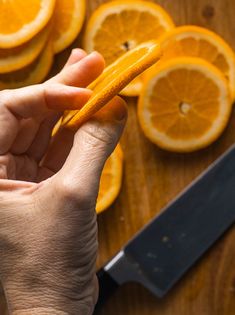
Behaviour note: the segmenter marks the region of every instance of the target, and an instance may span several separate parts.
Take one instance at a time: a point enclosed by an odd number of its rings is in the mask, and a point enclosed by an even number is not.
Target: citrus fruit
[[[52,42],[53,41],[49,40],[44,48],[42,52],[36,60],[31,64],[19,70],[10,73],[0,74],[0,90],[7,89],[12,89],[19,88],[25,86],[39,83],[44,80],[48,73],[51,67],[53,60],[53,49]]]
[[[188,57],[178,57],[164,62],[154,67],[149,72],[141,95],[138,104],[138,115],[141,127],[147,137],[161,148],[177,152],[188,152],[203,148],[215,141],[224,129],[228,121],[232,107],[228,84],[222,73],[214,66],[200,58]]]
[[[118,1],[111,1],[102,5],[94,12],[89,20],[84,37],[84,49],[89,52],[95,50],[99,52],[103,55],[107,65],[111,64],[118,58],[141,43],[154,39],[158,39],[164,32],[171,30],[174,26],[173,21],[163,8],[156,4],[148,1],[116,0]],[[127,86],[122,93],[123,95],[134,96],[139,94],[142,84],[141,78],[137,78]]]
[[[135,77],[159,60],[161,54],[161,50],[158,44],[154,40],[140,45],[123,55],[105,69],[103,73],[93,82],[87,87],[94,91],[93,92],[92,96],[80,111],[73,111],[72,115],[68,111],[64,116],[62,120],[62,126],[66,126],[67,128],[77,130],[78,126],[85,122],[112,99],[117,94]]]
[[[230,89],[233,97],[235,97],[235,57],[234,53],[232,49],[220,36],[209,30],[201,27],[188,25],[190,26],[184,26],[178,27],[163,35],[159,40],[163,48],[164,54],[162,61],[179,56],[184,56],[199,57],[204,59],[216,66],[225,75],[229,82]]]
[[[63,0],[57,0],[53,19],[54,19],[53,37],[54,41],[54,49],[55,53],[59,53],[70,45],[75,39],[79,33],[82,27],[85,18],[86,8],[86,0],[69,0],[71,1]]]
[[[45,45],[49,35],[49,27],[46,27],[30,41],[17,47],[5,49],[0,49],[0,73],[5,73],[15,71],[23,68],[34,61],[38,57],[42,50]]]
[[[26,0],[22,1],[16,0],[6,1],[0,1],[0,48],[10,48],[18,46],[24,43],[29,40],[34,36],[41,30],[45,27],[53,13],[54,8],[55,4],[55,0]]]
[[[117,197],[120,191],[122,182],[123,164],[123,153],[119,144],[106,162],[101,176],[100,185],[97,203],[96,210],[98,214],[108,208],[114,201]]]

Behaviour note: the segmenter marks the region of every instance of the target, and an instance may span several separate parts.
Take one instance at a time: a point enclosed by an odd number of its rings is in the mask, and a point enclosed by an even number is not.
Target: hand
[[[91,120],[83,125],[75,134],[65,129],[60,132],[51,140],[51,131],[63,110],[80,108],[87,100],[92,92],[84,88],[101,73],[104,67],[104,61],[98,53],[93,53],[87,56],[84,51],[78,49],[73,51],[64,69],[56,76],[43,84],[15,90],[0,91],[0,257],[0,277],[8,303],[10,313],[15,315],[32,314],[77,314],[87,315],[92,313],[97,297],[98,290],[95,274],[95,265],[97,250],[97,227],[95,209],[100,177],[104,163],[115,147],[121,135],[126,119],[126,108],[123,100],[117,96]]]

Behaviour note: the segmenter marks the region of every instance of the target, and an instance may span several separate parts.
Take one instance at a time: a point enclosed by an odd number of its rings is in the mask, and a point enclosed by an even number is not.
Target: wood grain
[[[220,139],[214,144],[208,148],[199,152],[185,155],[168,153],[161,150],[149,142],[140,130],[136,114],[136,98],[127,99],[129,110],[129,117],[126,129],[121,142],[125,156],[125,172],[122,189],[119,198],[108,211],[100,215],[98,219],[99,227],[99,247],[98,266],[102,265],[116,253],[129,238],[154,216],[173,198],[214,160],[235,141],[235,116],[233,111],[228,127]],[[154,297],[141,286],[134,284],[123,285],[107,304],[101,313],[103,315],[197,315],[235,315],[235,229],[233,228],[205,256],[175,287],[166,298],[159,300]],[[155,2],[161,4],[171,15],[177,25],[194,24],[207,27],[219,33],[235,48],[235,25],[234,20],[235,4],[234,0],[160,0]],[[59,70],[69,54],[69,50],[57,56],[52,74]],[[88,0],[88,16],[100,4],[108,1],[96,0]],[[0,315],[3,314],[4,302],[0,303]],[[81,45],[81,36],[80,36],[73,46]]]

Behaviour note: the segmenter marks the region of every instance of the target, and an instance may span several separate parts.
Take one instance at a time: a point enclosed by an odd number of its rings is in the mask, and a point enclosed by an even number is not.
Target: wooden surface
[[[217,157],[235,141],[235,117],[233,113],[228,127],[224,134],[214,145],[203,151],[187,155],[167,153],[162,151],[148,141],[144,136],[139,127],[136,115],[136,99],[128,99],[129,117],[128,124],[121,142],[125,157],[125,174],[121,193],[117,201],[109,211],[100,215],[98,220],[99,224],[99,234],[100,250],[98,262],[99,266],[104,263],[117,252],[126,241],[158,212]],[[235,229],[233,229],[221,240],[215,246],[163,300],[158,300],[142,287],[138,285],[128,284],[121,288],[105,306],[102,315],[217,315],[235,315]],[[235,0],[159,0],[155,2],[162,5],[171,15],[177,25],[188,24],[194,24],[207,27],[219,33],[235,48],[235,24],[234,20],[235,6]],[[102,1],[89,0],[89,7],[90,11],[94,10]]]
[[[113,206],[106,212],[100,215],[98,219],[99,227],[99,239],[100,247],[98,261],[98,266],[102,265],[116,253],[129,238],[154,216],[173,198],[215,159],[235,141],[235,116],[233,112],[228,128],[217,142],[203,151],[187,155],[167,153],[159,149],[148,141],[144,136],[139,127],[136,115],[136,98],[127,99],[129,108],[129,117],[127,126],[121,142],[125,156],[125,172],[121,194]],[[211,250],[163,300],[158,300],[142,287],[135,284],[129,284],[122,287],[110,300],[102,311],[101,315],[217,315],[235,315],[235,231],[233,227]],[[194,24],[207,27],[219,33],[235,48],[235,24],[234,20],[235,6],[235,0],[159,0],[155,2],[162,5],[172,16],[177,25],[188,24]],[[57,57],[53,73],[57,72],[70,52],[68,50]],[[100,4],[106,1],[98,0],[88,0],[88,15]],[[0,305],[0,315],[4,312]],[[75,45],[79,45],[80,38]]]

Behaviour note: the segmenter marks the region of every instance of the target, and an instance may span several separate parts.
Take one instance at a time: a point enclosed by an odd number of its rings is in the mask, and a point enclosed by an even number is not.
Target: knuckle
[[[59,195],[60,196],[64,199],[69,199],[67,200],[73,199],[77,199],[77,190],[74,186],[72,181],[66,176],[64,176],[59,182],[57,186],[57,191]]]
[[[57,192],[59,197],[63,200],[65,204],[75,205],[82,209],[82,208],[86,209],[91,208],[95,206],[95,199],[91,191],[87,190],[84,184],[79,184],[76,180],[76,185],[73,180],[73,179],[67,177],[67,176],[63,176],[65,177],[58,183],[57,188]]]
[[[109,128],[109,126],[100,126],[100,123],[93,122],[91,123],[87,123],[82,130],[84,138],[84,141],[86,141],[86,144],[93,148],[101,148],[101,149],[108,146],[112,146],[115,143],[116,139],[116,135],[112,129],[113,128]]]

